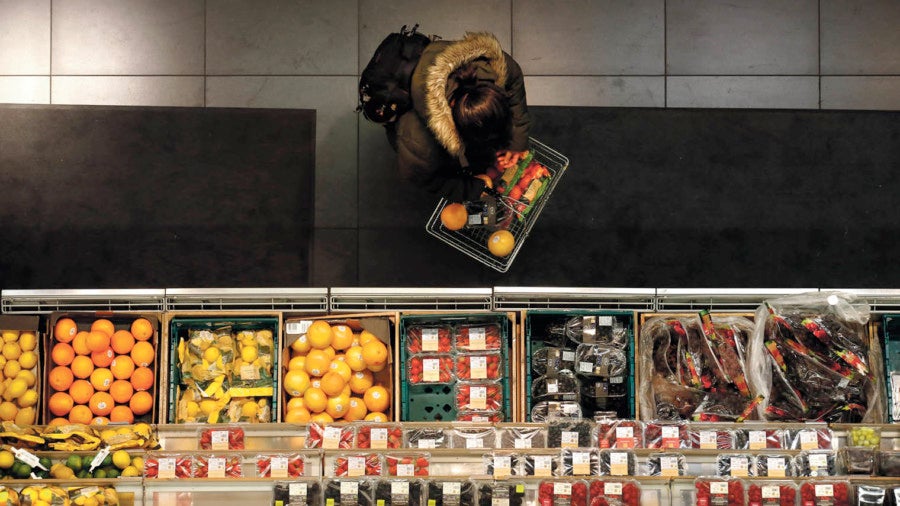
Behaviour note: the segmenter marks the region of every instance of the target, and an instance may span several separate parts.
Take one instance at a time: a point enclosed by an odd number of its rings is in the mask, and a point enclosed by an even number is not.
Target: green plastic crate
[[[278,318],[272,317],[201,318],[195,317],[175,317],[169,323],[169,350],[170,362],[169,366],[168,407],[167,423],[175,423],[175,419],[181,384],[181,372],[177,362],[178,352],[178,344],[182,336],[186,338],[189,330],[212,330],[226,326],[232,326],[235,333],[244,330],[259,330],[268,329],[272,331],[274,351],[273,364],[274,391],[271,400],[271,421],[276,422],[279,406],[278,401],[280,389],[280,354]]]
[[[477,325],[482,324],[496,324],[500,326],[501,342],[501,359],[502,377],[500,381],[503,393],[503,421],[511,421],[511,408],[509,326],[508,318],[503,314],[471,314],[402,315],[400,316],[400,367],[401,421],[452,421],[456,419],[457,413],[454,389],[456,380],[446,384],[411,385],[407,380],[407,361],[410,356],[406,343],[408,326],[412,324],[428,324],[432,323]]]
[[[628,343],[626,354],[628,365],[628,374],[626,378],[626,398],[622,407],[616,411],[621,418],[635,418],[635,387],[634,366],[635,362],[634,351],[635,344],[634,327],[634,313],[629,311],[601,310],[535,310],[526,312],[524,322],[526,353],[525,395],[526,405],[525,417],[527,421],[531,421],[531,411],[533,407],[531,395],[533,376],[531,358],[534,352],[544,347],[543,340],[533,340],[532,337],[542,330],[534,328],[534,319],[555,319],[564,320],[572,317],[587,316],[611,316],[626,319],[626,331]],[[587,418],[591,418],[594,414],[586,412],[582,415]]]
[[[893,422],[900,421],[900,417],[893,407],[894,399],[891,379],[892,373],[900,374],[900,315],[896,314],[885,314],[883,318],[884,344],[884,354],[886,389],[888,412],[888,421]]]

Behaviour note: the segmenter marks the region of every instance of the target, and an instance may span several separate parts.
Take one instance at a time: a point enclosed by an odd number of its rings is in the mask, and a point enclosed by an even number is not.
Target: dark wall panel
[[[82,288],[204,286],[210,287],[299,286],[307,284],[313,220],[314,186],[315,111],[305,110],[59,106],[0,106],[0,288]]]

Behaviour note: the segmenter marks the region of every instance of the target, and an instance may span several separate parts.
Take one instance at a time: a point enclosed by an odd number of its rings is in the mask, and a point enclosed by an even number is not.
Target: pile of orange
[[[105,424],[110,422],[133,423],[136,418],[152,412],[153,400],[155,349],[151,341],[155,331],[152,323],[142,316],[129,322],[122,322],[119,329],[110,319],[99,318],[80,329],[72,318],[62,317],[54,324],[47,378],[52,393],[47,401],[47,407],[54,419],[49,423],[62,423]]]
[[[38,402],[38,390],[36,374],[38,361],[37,340],[37,334],[32,330],[0,329],[0,420],[14,422],[19,425],[33,425],[37,419],[35,406]]]
[[[357,334],[345,323],[331,324],[323,320],[314,320],[306,331],[290,344],[290,359],[282,381],[288,400],[285,410],[284,421],[290,423],[349,421],[387,421],[391,402],[390,392],[389,351],[384,342],[371,332],[363,330]]]

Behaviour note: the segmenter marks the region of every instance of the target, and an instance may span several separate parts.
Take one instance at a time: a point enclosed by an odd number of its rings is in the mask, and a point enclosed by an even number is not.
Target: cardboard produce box
[[[282,389],[282,421],[289,423],[304,423],[310,419],[328,422],[329,418],[336,421],[381,420],[396,421],[395,370],[394,348],[397,313],[374,313],[357,315],[303,316],[286,319],[281,357]],[[331,332],[329,339],[325,323]],[[324,409],[321,394],[324,394]]]
[[[0,333],[2,349],[0,355],[0,383],[2,387],[0,394],[0,420],[14,422],[19,425],[29,425],[37,423],[39,419],[41,395],[41,379],[40,362],[41,344],[40,321],[39,316],[21,315],[0,315]],[[11,380],[6,384],[7,379]]]
[[[205,311],[165,313],[164,319],[165,359],[167,364],[165,381],[166,391],[165,412],[161,419],[169,423],[267,423],[277,421],[279,398],[278,362],[280,346],[281,313],[258,311]]]
[[[159,368],[159,314],[151,312],[58,312],[51,314],[45,349],[45,363],[43,422],[49,423],[56,419],[65,419],[71,422],[96,424],[145,422],[154,424],[158,419],[158,400],[157,372]]]

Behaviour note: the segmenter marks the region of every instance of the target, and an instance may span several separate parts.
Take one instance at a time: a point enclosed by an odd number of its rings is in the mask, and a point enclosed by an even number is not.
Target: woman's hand
[[[520,152],[507,150],[501,150],[497,152],[497,160],[496,165],[498,169],[506,169],[515,165],[528,154],[528,151],[524,151]]]

